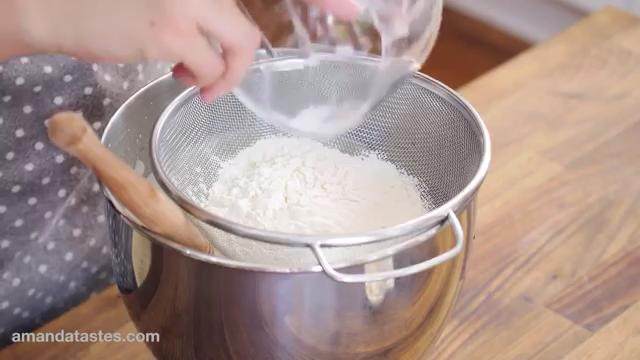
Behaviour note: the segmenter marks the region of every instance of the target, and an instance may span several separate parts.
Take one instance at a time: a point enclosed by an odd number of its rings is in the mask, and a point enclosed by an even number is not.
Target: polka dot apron
[[[32,330],[82,301],[111,282],[111,260],[101,189],[94,176],[77,161],[58,150],[47,138],[44,121],[57,111],[64,110],[81,111],[100,135],[109,118],[121,103],[136,90],[169,70],[167,64],[106,65],[88,64],[63,56],[34,56],[17,58],[0,64],[0,346],[8,344],[12,333]]]

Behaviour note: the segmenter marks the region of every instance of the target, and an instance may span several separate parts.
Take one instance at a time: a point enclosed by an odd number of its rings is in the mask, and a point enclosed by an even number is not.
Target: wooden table
[[[487,123],[494,142],[494,157],[490,174],[481,192],[477,236],[469,263],[466,282],[455,312],[436,347],[437,359],[640,359],[640,19],[609,8],[592,16],[551,41],[534,48],[462,89],[463,94],[477,107]],[[114,288],[110,288],[45,326],[41,331],[75,330],[133,332],[134,328]],[[152,356],[142,344],[56,344],[16,344],[0,352],[0,357],[16,359],[51,358],[143,358]]]

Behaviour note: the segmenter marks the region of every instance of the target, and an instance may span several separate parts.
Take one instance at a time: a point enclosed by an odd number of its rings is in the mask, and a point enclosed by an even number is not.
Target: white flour
[[[209,210],[246,225],[275,231],[306,234],[341,234],[368,231],[399,224],[425,213],[425,208],[413,181],[407,176],[402,174],[391,164],[371,155],[364,157],[354,157],[324,146],[320,143],[309,139],[281,138],[271,138],[260,141],[239,153],[235,158],[223,165],[217,181],[211,189],[207,206]]]
[[[367,103],[351,102],[347,102],[338,106],[324,105],[307,107],[301,111],[294,117],[290,119],[283,117],[280,121],[284,123],[287,128],[299,131],[316,138],[329,137],[338,135],[344,133],[358,125],[364,118],[367,107]]]

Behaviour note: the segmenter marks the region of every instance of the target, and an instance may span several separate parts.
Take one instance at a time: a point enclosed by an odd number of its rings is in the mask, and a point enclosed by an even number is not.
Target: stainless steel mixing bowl
[[[139,331],[160,333],[160,342],[147,344],[158,358],[203,359],[423,359],[436,340],[459,292],[475,220],[475,195],[489,165],[489,142],[486,130],[473,110],[446,87],[419,74],[413,78],[419,84],[429,84],[477,119],[484,152],[474,175],[463,190],[432,212],[443,215],[423,236],[429,239],[409,248],[398,246],[388,253],[395,268],[405,268],[447,252],[458,244],[463,244],[460,252],[450,260],[418,273],[393,280],[348,283],[326,273],[327,267],[316,265],[301,269],[232,260],[187,249],[142,227],[106,192],[109,229],[113,247],[114,276],[130,315]],[[149,141],[153,126],[167,105],[186,90],[168,75],[151,84],[129,99],[114,116],[105,131],[103,142],[131,166],[150,175]],[[364,264],[360,258],[338,269],[342,274],[366,274],[375,270],[376,263]],[[454,212],[460,221],[463,237],[448,224],[446,214]]]

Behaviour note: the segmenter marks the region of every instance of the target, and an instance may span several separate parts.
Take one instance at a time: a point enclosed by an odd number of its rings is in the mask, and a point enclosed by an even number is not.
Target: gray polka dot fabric
[[[57,111],[70,110],[81,111],[100,135],[108,120],[122,102],[136,90],[168,70],[168,64],[105,65],[87,64],[62,56],[35,56],[13,59],[0,65],[0,346],[9,344],[12,332],[32,330],[82,301],[111,282],[111,259],[104,210],[104,201],[100,187],[93,175],[77,161],[62,153],[49,142],[46,133],[45,120]]]

